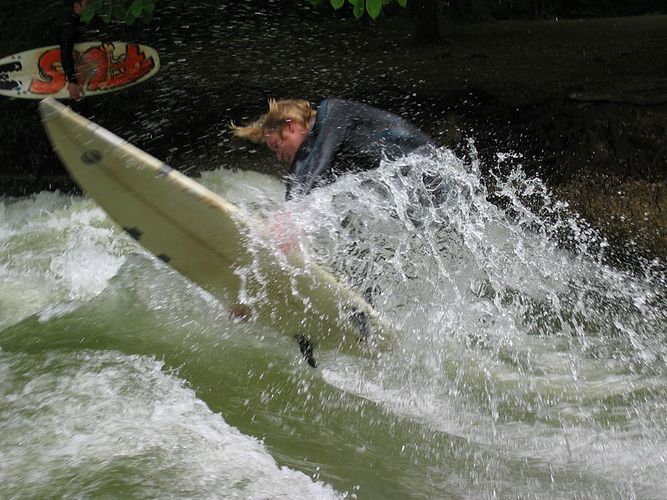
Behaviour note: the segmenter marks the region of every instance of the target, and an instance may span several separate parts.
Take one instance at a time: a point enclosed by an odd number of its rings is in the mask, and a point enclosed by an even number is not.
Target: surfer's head
[[[316,112],[307,100],[283,100],[277,101],[270,98],[268,112],[255,121],[245,126],[231,125],[234,135],[257,143],[265,142],[270,149],[275,152],[278,160],[292,162],[297,151],[308,132],[311,124],[314,119]]]

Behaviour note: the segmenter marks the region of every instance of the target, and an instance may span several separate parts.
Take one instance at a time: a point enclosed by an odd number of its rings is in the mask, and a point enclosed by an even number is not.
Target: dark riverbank
[[[667,15],[614,19],[517,21],[451,25],[443,20],[444,43],[426,47],[413,44],[411,22],[402,16],[385,16],[370,26],[305,9],[300,15],[283,14],[277,6],[262,12],[236,5],[190,7],[184,12],[180,3],[164,1],[150,27],[137,28],[93,26],[87,36],[99,39],[98,28],[116,39],[137,39],[160,50],[163,68],[156,78],[128,91],[74,103],[76,110],[188,174],[219,166],[285,172],[265,151],[232,140],[225,126],[232,120],[241,121],[262,112],[268,97],[305,97],[315,102],[329,94],[362,100],[405,115],[443,144],[457,149],[474,139],[485,173],[509,167],[498,163],[496,153],[519,153],[519,162],[529,174],[539,174],[558,196],[611,237],[635,241],[655,256],[667,257]],[[6,195],[22,195],[46,189],[74,189],[51,151],[37,118],[36,102],[2,99],[0,105],[2,142],[0,152],[0,190]],[[4,40],[15,32],[4,30],[2,56],[35,46],[51,44],[49,29],[41,33],[37,27],[51,23],[46,13],[31,20],[30,41]],[[13,24],[25,22],[19,12],[14,12]]]

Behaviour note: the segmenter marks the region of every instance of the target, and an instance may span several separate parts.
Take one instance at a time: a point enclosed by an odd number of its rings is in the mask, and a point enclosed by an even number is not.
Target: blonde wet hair
[[[307,100],[296,99],[282,100],[269,99],[268,104],[269,109],[267,113],[262,115],[255,121],[243,126],[238,126],[232,123],[230,126],[235,136],[257,143],[264,142],[267,134],[276,131],[282,134],[282,126],[289,122],[295,122],[305,128],[309,127],[310,121],[316,116],[316,111]]]

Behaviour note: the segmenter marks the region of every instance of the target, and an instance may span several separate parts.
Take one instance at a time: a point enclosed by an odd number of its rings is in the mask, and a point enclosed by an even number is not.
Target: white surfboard
[[[160,60],[156,50],[148,46],[123,42],[98,42],[75,43],[75,66],[86,97],[120,90],[147,80],[156,74],[160,67]],[[0,59],[0,95],[30,99],[41,99],[48,97],[63,99],[69,98],[68,87],[62,67],[59,46],[49,46],[17,53]]]
[[[294,249],[286,258],[277,248],[258,244],[255,235],[262,230],[245,217],[238,208],[208,189],[52,99],[46,99],[39,104],[42,120],[53,147],[74,179],[123,229],[153,254],[228,305],[242,302],[241,297],[255,297],[250,305],[251,318],[291,336],[308,335],[315,344],[372,352],[388,349],[392,335],[391,328],[361,296],[317,264],[308,262]]]

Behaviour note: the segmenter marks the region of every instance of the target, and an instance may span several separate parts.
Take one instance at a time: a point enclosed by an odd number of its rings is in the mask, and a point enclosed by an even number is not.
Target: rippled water
[[[665,498],[667,464],[667,282],[658,262],[641,262],[632,273],[603,263],[606,243],[552,198],[538,181],[524,179],[519,170],[496,186],[494,195],[504,209],[486,201],[489,194],[479,179],[475,161],[462,162],[445,150],[431,157],[414,156],[376,171],[342,179],[302,200],[284,203],[280,181],[256,173],[215,170],[199,180],[251,213],[288,221],[305,254],[329,267],[370,296],[377,309],[400,333],[391,349],[377,358],[316,348],[319,367],[313,370],[301,358],[291,333],[229,319],[226,306],[184,279],[116,229],[100,208],[86,198],[46,192],[29,198],[5,199],[0,206],[0,422],[0,497],[112,496],[218,498]],[[441,187],[423,180],[436,177]]]

